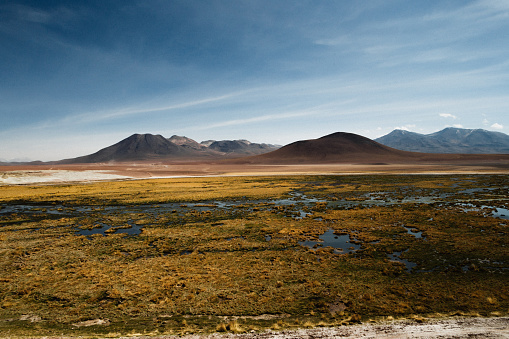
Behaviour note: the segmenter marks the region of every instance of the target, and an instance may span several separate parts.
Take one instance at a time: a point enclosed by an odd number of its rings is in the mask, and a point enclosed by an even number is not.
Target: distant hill
[[[199,155],[197,150],[187,149],[181,146],[177,145],[160,135],[144,134],[134,134],[129,137],[111,146],[102,149],[95,153],[86,156],[60,161],[66,163],[94,163],[116,161],[124,161],[143,160],[158,159],[167,157],[186,158]]]
[[[457,164],[469,165],[495,163],[509,164],[509,155],[505,154],[439,154],[404,151],[395,149],[359,135],[342,132],[338,132],[316,139],[298,141],[282,147],[278,150],[260,155],[232,160],[237,163],[264,164],[389,164]]]
[[[102,149],[95,153],[80,157],[53,162],[49,162],[45,164],[67,164],[150,161],[198,161],[215,161],[219,160],[239,164],[360,164],[412,164],[421,163],[473,165],[478,164],[500,164],[506,167],[509,163],[509,154],[446,154],[411,152],[396,149],[359,135],[343,132],[338,132],[315,139],[298,141],[279,148],[273,145],[252,143],[246,140],[234,140],[210,141],[200,144],[193,140],[182,136],[173,136],[168,139],[160,135],[144,134],[135,134],[113,145]],[[452,140],[451,135],[462,135],[454,130],[446,130],[447,133],[441,133],[444,140]],[[408,133],[416,139],[423,137],[416,133]],[[41,162],[32,162],[29,164],[44,164]]]
[[[208,146],[199,143],[187,137],[174,135],[168,139],[160,135],[144,134],[134,134],[129,137],[111,146],[102,149],[95,153],[88,155],[75,158],[62,160],[54,163],[68,164],[81,163],[96,163],[116,161],[120,162],[133,161],[156,160],[187,160],[210,159],[218,159],[231,158],[264,153],[276,149],[276,147],[269,145],[252,143],[246,140],[241,140],[231,141],[227,140],[221,141],[214,141]]]
[[[509,154],[509,135],[502,133],[489,131],[481,129],[446,128],[441,131],[426,135],[402,130],[395,130],[390,133],[374,140],[387,146],[401,150],[417,152],[434,153],[487,154]]]
[[[351,163],[381,163],[398,161],[416,157],[418,155],[408,152],[393,149],[362,136],[350,133],[342,132],[338,132],[316,139],[298,141],[285,146],[275,151],[257,156],[248,158],[249,162],[260,163]]]
[[[235,140],[219,140],[221,141],[211,140],[203,141],[199,143],[192,139],[182,136],[177,136],[175,135],[168,139],[168,140],[180,146],[186,147],[198,150],[206,151],[210,154],[226,157],[236,157],[261,154],[275,150],[281,147],[281,146],[262,143],[253,143],[245,139]]]
[[[173,135],[172,137],[168,138],[169,141],[177,145],[187,147],[198,150],[202,150],[207,148],[207,146],[201,144],[192,139],[182,136]]]
[[[207,147],[211,145],[213,143],[217,141],[215,140],[205,140],[207,141],[203,141],[199,144],[201,144]]]
[[[252,143],[246,140],[224,140],[220,141],[214,141],[209,144],[207,148],[229,155],[233,154],[238,155],[244,155],[242,156],[261,154],[273,151],[279,148],[279,146],[267,144]]]

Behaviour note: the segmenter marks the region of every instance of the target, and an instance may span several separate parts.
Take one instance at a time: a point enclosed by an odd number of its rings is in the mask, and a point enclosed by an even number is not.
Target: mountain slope
[[[180,146],[194,149],[206,152],[212,155],[226,157],[236,157],[260,154],[266,153],[274,150],[280,147],[275,145],[252,143],[247,140],[223,140],[217,141],[213,140],[209,140],[199,143],[192,139],[182,136],[177,136],[175,135],[168,139],[168,140]]]
[[[440,131],[430,134],[425,135],[417,133],[400,130],[395,130],[384,136],[374,140],[387,146],[406,151],[433,153],[452,153],[475,154],[509,154],[509,136],[503,133],[488,131],[481,129],[446,128]]]
[[[100,150],[93,154],[76,158],[63,160],[64,163],[93,163],[115,161],[149,160],[169,157],[184,158],[195,156],[202,154],[196,150],[184,148],[171,142],[167,139],[160,135],[144,134],[134,134],[129,137],[113,145]]]
[[[390,148],[365,137],[350,133],[338,132],[316,139],[299,141],[292,143],[272,152],[252,157],[245,159],[249,162],[254,163],[358,163],[380,163],[400,161],[411,159],[418,158],[421,154],[402,151]]]
[[[221,152],[227,155],[246,156],[266,153],[277,149],[279,147],[274,145],[264,144],[252,143],[246,140],[223,140],[221,141],[215,141],[211,142],[208,146],[209,149]]]
[[[225,140],[212,142],[209,147],[184,136],[173,136],[167,139],[160,135],[144,134],[135,134],[111,146],[102,149],[95,153],[89,155],[71,159],[62,160],[56,163],[66,164],[83,163],[95,163],[115,161],[122,162],[131,161],[154,160],[191,160],[206,159],[215,160],[219,159],[240,157],[250,155],[265,153],[277,148],[271,145],[251,143],[246,140],[237,140],[233,141]]]
[[[111,146],[89,155],[51,163],[58,164],[64,164],[118,162],[126,162],[150,160],[168,161],[173,160],[205,160],[234,159],[230,163],[245,164],[326,164],[342,163],[357,164],[382,164],[386,163],[401,164],[419,163],[464,164],[468,165],[486,163],[509,163],[509,154],[443,154],[410,152],[395,149],[359,135],[341,132],[337,132],[320,138],[295,142],[268,153],[252,155],[254,151],[267,151],[262,144],[255,144],[243,140],[214,142],[208,147],[197,149],[193,148],[193,140],[183,137],[174,138],[180,145],[174,143],[160,135],[144,134],[135,134]],[[211,147],[216,142],[215,150]]]
[[[503,167],[509,166],[509,154],[444,154],[411,152],[394,149],[362,136],[350,133],[338,132],[320,138],[294,142],[275,151],[260,155],[235,160],[240,163],[272,165],[283,164],[367,164],[429,164],[474,166],[479,165],[496,164]]]
[[[202,150],[208,147],[206,146],[201,144],[192,139],[182,136],[173,135],[172,137],[168,138],[169,141],[177,145],[186,147],[198,150]]]

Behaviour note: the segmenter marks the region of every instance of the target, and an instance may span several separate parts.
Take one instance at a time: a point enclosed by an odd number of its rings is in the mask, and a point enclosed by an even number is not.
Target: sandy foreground
[[[192,163],[118,163],[79,165],[35,165],[13,166],[0,166],[0,185],[39,184],[54,184],[66,182],[85,182],[118,180],[194,177],[221,176],[285,175],[330,174],[336,175],[373,174],[476,174],[480,173],[489,174],[509,174],[509,168],[504,166],[477,165],[473,166],[451,165],[438,165],[386,164],[382,165],[344,164],[296,165],[275,165],[229,164],[198,162]]]

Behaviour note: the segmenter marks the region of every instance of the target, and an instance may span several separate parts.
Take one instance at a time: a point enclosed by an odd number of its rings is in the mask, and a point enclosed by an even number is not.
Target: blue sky
[[[509,123],[509,0],[458,1],[422,1],[376,0],[368,1],[228,0],[50,1],[14,1],[0,2],[0,159],[58,160],[92,153],[136,133],[183,135],[198,140],[247,139],[254,142],[285,144],[298,140],[315,138],[338,131],[354,132],[371,138],[382,136],[397,128],[423,133],[431,133],[449,126],[480,128],[508,133]]]

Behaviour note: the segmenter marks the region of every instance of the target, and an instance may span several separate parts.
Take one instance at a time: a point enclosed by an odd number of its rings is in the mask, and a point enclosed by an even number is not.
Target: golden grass
[[[198,201],[216,199],[229,199],[245,197],[252,199],[275,197],[287,192],[293,187],[292,181],[273,179],[269,177],[264,177],[253,179],[233,177],[225,177],[221,178],[196,178],[174,179],[161,179],[126,181],[119,181],[78,184],[48,185],[22,185],[0,186],[0,202],[19,201],[43,202],[54,201],[79,201],[89,203],[115,203],[132,204],[177,201]]]
[[[466,211],[447,202],[482,201],[499,206],[507,206],[507,176],[432,176],[310,177],[285,177],[173,179],[57,186],[0,186],[0,199],[5,206],[18,202],[50,205],[59,202],[76,207],[91,204],[96,207],[88,212],[59,215],[51,214],[51,207],[34,213],[6,213],[0,225],[0,329],[18,335],[63,333],[105,336],[109,333],[198,333],[214,331],[242,332],[250,329],[312,327],[402,316],[421,320],[429,314],[459,312],[479,315],[506,314],[509,309],[507,259],[508,221],[485,216],[483,211]],[[329,228],[355,239],[364,246],[357,254],[336,254],[330,249],[313,250],[299,245],[299,240],[316,239]],[[397,203],[385,206],[334,207],[333,202],[350,200],[363,201],[371,191],[388,198],[447,193],[440,204]],[[315,203],[310,216],[299,220],[291,217],[293,207],[269,204],[261,199],[286,197],[293,189],[326,200],[329,204]],[[114,232],[88,237],[76,235],[76,230],[96,227],[101,222],[123,230],[130,221],[143,226],[141,235],[133,237]],[[403,251],[402,257],[417,264],[418,273],[407,273],[403,264],[389,261],[386,254]],[[201,206],[154,213],[158,205],[169,201],[185,205],[199,201]],[[152,206],[125,212],[103,209],[103,205],[129,206],[149,202]],[[71,324],[94,319],[109,319],[109,325],[74,328]],[[243,200],[240,206],[221,211],[211,200]],[[492,188],[470,195],[456,193],[474,187]],[[402,225],[422,232],[425,239],[416,239]],[[289,315],[276,322],[267,315]]]

